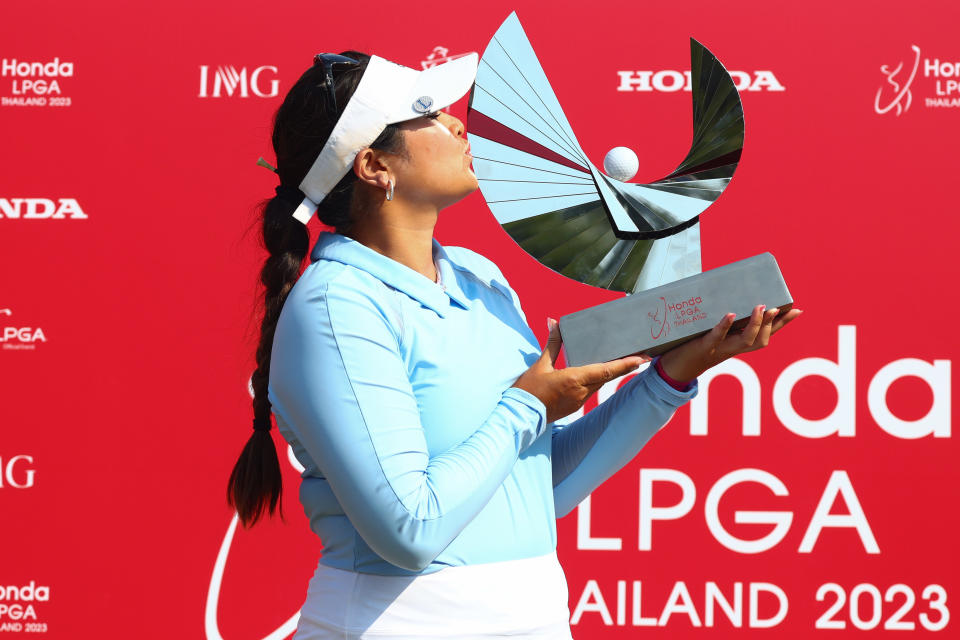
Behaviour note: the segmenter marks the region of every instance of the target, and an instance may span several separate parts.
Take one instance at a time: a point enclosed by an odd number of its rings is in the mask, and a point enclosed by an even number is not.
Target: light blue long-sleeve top
[[[626,464],[683,403],[696,395],[696,383],[685,393],[672,388],[651,368],[644,369],[601,405],[569,424],[547,423],[544,403],[528,392],[511,386],[542,352],[513,291],[494,263],[470,250],[432,243],[442,285],[342,234],[322,233],[311,253],[311,262],[289,294],[279,318],[272,349],[268,392],[279,429],[305,468],[299,495],[311,527],[323,542],[322,564],[353,571],[387,575],[430,573],[451,566],[527,558],[551,553],[556,547],[555,517],[567,514],[595,488]]]

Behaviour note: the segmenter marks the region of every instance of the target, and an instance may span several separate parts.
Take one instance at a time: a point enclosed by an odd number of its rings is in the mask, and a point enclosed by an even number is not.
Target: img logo
[[[218,66],[211,72],[209,65],[200,65],[200,87],[198,98],[209,98],[232,97],[236,95],[241,98],[248,98],[251,94],[257,97],[266,98],[276,97],[279,92],[279,81],[276,77],[278,67],[270,65],[259,66],[248,72],[246,67],[237,68],[231,65],[223,66]]]
[[[899,116],[908,110],[912,102],[911,85],[916,75],[920,62],[920,49],[915,44],[910,47],[914,53],[914,60],[908,73],[901,74],[904,68],[903,60],[892,69],[886,64],[880,66],[880,71],[885,77],[885,82],[878,90],[875,97],[874,107],[876,114],[884,114],[895,108],[895,115]],[[885,93],[887,97],[887,103],[881,107],[881,98]]]
[[[35,473],[33,456],[27,455],[13,455],[6,459],[0,454],[0,488],[25,489],[34,488]]]

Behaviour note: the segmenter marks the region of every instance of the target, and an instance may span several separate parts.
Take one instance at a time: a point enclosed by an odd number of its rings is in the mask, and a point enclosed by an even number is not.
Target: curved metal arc
[[[733,79],[719,60],[702,44],[691,37],[691,73],[694,132],[690,148],[685,158],[672,173],[654,183],[687,173],[721,159],[725,160],[721,166],[729,166],[729,179],[733,176],[742,150],[745,134],[742,104]]]

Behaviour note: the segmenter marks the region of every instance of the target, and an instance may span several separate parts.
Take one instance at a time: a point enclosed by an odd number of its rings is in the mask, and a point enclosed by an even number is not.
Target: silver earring
[[[389,185],[386,194],[386,201],[392,201],[394,196],[394,183],[392,179],[388,181]]]

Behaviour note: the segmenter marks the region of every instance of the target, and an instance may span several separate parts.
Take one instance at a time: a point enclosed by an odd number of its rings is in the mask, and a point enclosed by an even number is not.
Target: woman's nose
[[[462,137],[465,132],[465,127],[462,121],[454,116],[451,115],[451,121],[449,125],[451,131],[454,135],[458,137]]]

